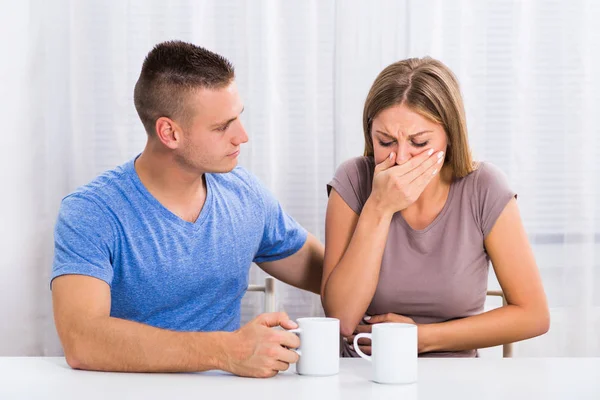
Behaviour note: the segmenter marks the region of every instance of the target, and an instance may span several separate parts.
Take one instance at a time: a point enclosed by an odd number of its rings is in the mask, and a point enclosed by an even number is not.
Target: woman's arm
[[[344,201],[336,191],[332,190],[328,204],[326,218],[326,243],[321,291],[322,301],[326,315],[340,319],[340,332],[345,336],[350,336],[362,318],[374,295],[378,283],[381,264],[391,221],[394,213],[404,209],[417,200],[421,193],[437,172],[443,153],[433,154],[433,150],[426,150],[401,165],[395,165],[395,153],[391,152],[389,157],[375,168],[372,192],[365,204],[359,217]]]
[[[378,283],[380,267],[389,229],[391,215],[384,213],[368,200],[361,213],[360,217],[348,206],[336,191],[332,189],[329,199],[326,216],[326,243],[321,291],[323,307],[327,316],[340,319],[340,329],[343,336],[350,336],[363,316],[371,301]]]
[[[544,334],[548,331],[550,323],[549,311],[539,272],[522,223],[516,201],[512,199],[502,212],[484,243],[493,265],[497,277],[509,305],[475,316],[447,322],[419,326],[419,352],[444,351],[458,351],[490,347],[523,340]]]

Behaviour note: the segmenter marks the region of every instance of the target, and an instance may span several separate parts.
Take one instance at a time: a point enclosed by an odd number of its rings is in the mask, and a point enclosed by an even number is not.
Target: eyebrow
[[[240,115],[244,112],[245,108],[246,107],[243,107],[238,116],[231,118],[228,120],[223,122],[217,123],[211,126],[211,130],[212,129],[224,126],[229,124],[237,119],[238,119],[239,115]]]
[[[434,132],[430,130],[425,130],[416,133],[412,135],[409,135],[409,138],[414,138],[423,134]],[[396,140],[396,138],[385,132],[378,130],[376,130],[376,132],[390,139],[395,140]]]

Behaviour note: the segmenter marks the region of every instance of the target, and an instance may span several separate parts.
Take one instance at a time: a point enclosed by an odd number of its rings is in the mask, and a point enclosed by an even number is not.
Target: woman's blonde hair
[[[474,166],[469,145],[463,101],[457,79],[447,66],[441,62],[429,57],[408,59],[391,64],[382,71],[375,80],[369,92],[365,103],[363,115],[363,124],[365,143],[364,156],[374,157],[373,142],[371,134],[372,121],[381,111],[395,105],[403,104],[428,119],[441,125],[446,133],[448,142],[445,160],[454,178],[460,178],[466,176],[474,170]]]

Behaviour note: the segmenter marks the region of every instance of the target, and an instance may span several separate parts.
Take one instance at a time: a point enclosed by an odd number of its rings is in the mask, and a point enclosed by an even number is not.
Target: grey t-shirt
[[[490,163],[479,163],[477,169],[467,176],[452,182],[446,203],[440,213],[429,226],[422,230],[413,230],[399,212],[393,216],[383,256],[379,280],[374,296],[367,310],[367,315],[394,313],[410,317],[418,324],[437,323],[471,316],[482,313],[486,296],[490,259],[484,246],[484,241],[501,213],[515,193],[510,189],[504,174]],[[353,211],[360,215],[361,211],[371,192],[375,164],[373,158],[357,157],[342,163],[328,187],[328,193],[333,187]],[[470,351],[429,353],[420,356],[436,356],[473,357],[478,354],[475,349]],[[358,355],[343,341],[342,346],[342,356],[353,357]]]

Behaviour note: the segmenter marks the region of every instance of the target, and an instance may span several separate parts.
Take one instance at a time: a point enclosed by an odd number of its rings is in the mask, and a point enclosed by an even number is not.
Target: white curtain
[[[516,356],[600,356],[600,167],[600,129],[594,119],[600,107],[600,80],[596,67],[600,62],[600,4],[594,1],[403,1],[315,0],[299,2],[263,1],[53,0],[33,0],[1,3],[0,70],[2,78],[0,105],[4,138],[0,148],[1,212],[0,355],[60,355],[60,347],[53,325],[48,279],[53,253],[52,229],[61,197],[100,173],[129,159],[144,149],[145,135],[132,103],[132,92],[145,54],[159,41],[174,39],[190,41],[226,55],[234,64],[247,111],[242,116],[251,138],[241,155],[241,163],[259,176],[280,200],[288,212],[319,237],[324,240],[325,186],[339,163],[362,152],[361,114],[367,90],[379,71],[393,61],[412,56],[432,55],[448,64],[458,75],[466,102],[470,139],[478,159],[492,161],[506,172],[519,197],[519,205],[533,246],[551,306],[552,326],[548,335],[516,345]],[[322,314],[319,298],[278,283],[278,307],[293,317]],[[244,321],[263,310],[261,294],[249,293],[243,303]],[[260,283],[265,275],[254,267],[250,281]],[[489,286],[498,285],[492,274]]]

